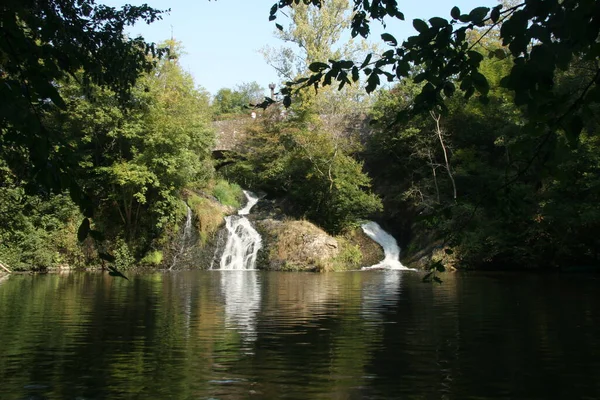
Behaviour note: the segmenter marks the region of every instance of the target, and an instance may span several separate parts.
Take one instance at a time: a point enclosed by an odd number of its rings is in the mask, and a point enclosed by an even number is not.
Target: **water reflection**
[[[361,294],[362,301],[361,314],[365,319],[372,320],[380,320],[384,317],[383,312],[387,306],[392,306],[396,304],[399,298],[401,291],[401,283],[403,274],[407,273],[406,271],[394,270],[380,270],[378,271],[371,271],[365,272],[365,276],[362,287]]]
[[[381,271],[323,274],[266,273],[257,271],[204,271],[130,276],[131,282],[101,274],[72,274],[65,276],[13,276],[0,286],[0,399],[30,398],[191,399],[288,398],[309,399],[354,398],[380,399],[397,398],[600,398],[600,341],[600,299],[599,280],[594,276],[546,276],[492,274],[446,275],[442,285],[422,284],[418,273]]]
[[[256,319],[261,303],[261,287],[257,271],[249,270],[222,270],[217,272],[220,276],[221,291],[225,305],[225,324],[228,329],[235,329],[239,331],[245,341],[252,341],[256,340]]]

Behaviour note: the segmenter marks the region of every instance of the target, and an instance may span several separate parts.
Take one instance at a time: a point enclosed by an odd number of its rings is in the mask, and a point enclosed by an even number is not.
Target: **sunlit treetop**
[[[578,136],[587,117],[594,113],[593,109],[600,100],[600,66],[597,61],[600,56],[600,2],[593,0],[526,0],[520,3],[476,8],[467,12],[453,6],[448,16],[431,18],[427,21],[415,19],[412,23],[418,34],[400,42],[390,33],[380,35],[388,49],[381,54],[370,54],[363,60],[324,60],[310,64],[311,76],[289,83],[282,91],[286,106],[290,103],[293,90],[312,86],[316,89],[336,82],[339,87],[358,81],[361,73],[367,78],[366,91],[371,93],[385,80],[392,82],[410,77],[417,83],[423,83],[423,88],[409,112],[413,113],[437,108],[445,111],[444,99],[454,95],[457,89],[468,99],[476,93],[481,101],[486,101],[489,88],[488,79],[478,70],[484,57],[503,59],[512,56],[513,66],[509,74],[501,80],[502,86],[514,92],[514,103],[524,106],[533,124],[543,127],[562,128],[572,136]],[[367,37],[370,33],[369,23],[376,20],[384,23],[391,18],[404,20],[396,0],[354,0],[351,35]],[[553,91],[557,74],[566,70],[576,61],[588,64],[588,72],[574,93],[558,94]],[[269,19],[274,20],[286,9],[302,2],[319,8],[323,0],[282,0],[272,6]],[[500,47],[483,51],[477,40],[473,41],[469,31],[478,31],[478,37],[484,37],[492,32],[499,32]]]

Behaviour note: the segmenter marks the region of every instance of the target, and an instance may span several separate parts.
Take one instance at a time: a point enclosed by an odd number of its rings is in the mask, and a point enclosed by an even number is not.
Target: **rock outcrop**
[[[340,251],[338,241],[313,224],[307,221],[296,221],[292,220],[282,221],[269,218],[255,221],[257,229],[263,237],[264,249],[259,256],[259,264],[263,269],[281,271],[326,271],[332,269],[336,258]]]

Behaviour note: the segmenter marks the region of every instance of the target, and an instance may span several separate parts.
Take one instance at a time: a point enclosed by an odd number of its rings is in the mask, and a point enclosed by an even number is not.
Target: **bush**
[[[217,181],[212,190],[212,193],[222,204],[234,207],[235,209],[240,208],[243,197],[243,193],[241,187],[237,184],[234,183],[232,184],[225,180],[221,179]]]
[[[161,251],[157,250],[153,250],[146,254],[146,255],[140,262],[143,264],[154,266],[158,266],[162,263],[163,259],[163,254]]]
[[[225,214],[223,210],[219,204],[205,198],[203,198],[193,193],[189,193],[187,202],[192,211],[195,218],[195,224],[200,237],[200,241],[203,246],[208,240],[208,239],[212,237],[223,223]]]

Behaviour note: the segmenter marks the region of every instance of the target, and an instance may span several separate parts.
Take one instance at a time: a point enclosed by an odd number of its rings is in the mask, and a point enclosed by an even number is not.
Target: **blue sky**
[[[274,22],[268,22],[269,10],[276,0],[135,0],[98,0],[105,4],[117,7],[127,3],[137,5],[146,3],[155,8],[172,10],[160,20],[150,25],[139,24],[129,30],[131,35],[141,34],[147,41],[159,42],[171,37],[171,28],[175,38],[183,43],[186,54],[180,59],[182,66],[194,76],[195,82],[213,94],[222,87],[232,88],[241,83],[255,81],[266,88],[269,83],[279,81],[275,72],[263,59],[257,50],[266,45],[277,47],[282,43],[274,37]],[[412,19],[439,16],[449,18],[450,9],[456,4],[464,13],[480,5],[492,6],[497,4],[497,0],[400,0],[400,9],[405,15],[406,21],[389,26],[387,30],[400,41],[413,34]],[[373,24],[371,40],[377,41],[384,30]]]

